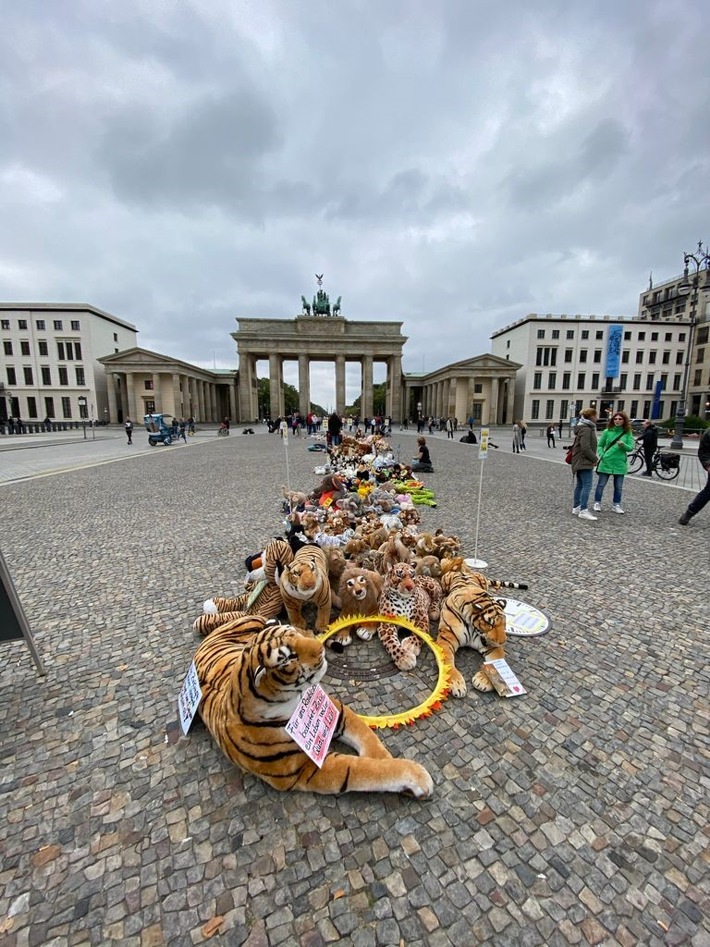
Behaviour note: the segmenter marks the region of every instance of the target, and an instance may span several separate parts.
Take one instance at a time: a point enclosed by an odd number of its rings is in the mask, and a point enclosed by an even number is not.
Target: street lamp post
[[[85,410],[87,402],[87,398],[81,395],[78,399],[82,421],[83,433],[84,439],[87,439],[86,430],[86,414]]]
[[[684,273],[678,288],[678,294],[684,298],[692,293],[690,321],[683,378],[683,385],[676,412],[674,435],[669,446],[673,449],[683,449],[683,435],[688,394],[694,333],[697,320],[697,305],[700,275],[702,268],[706,270],[705,288],[710,288],[710,256],[706,247],[704,250],[700,240],[695,253],[684,253]],[[689,266],[692,262],[695,269],[691,279],[689,275]]]

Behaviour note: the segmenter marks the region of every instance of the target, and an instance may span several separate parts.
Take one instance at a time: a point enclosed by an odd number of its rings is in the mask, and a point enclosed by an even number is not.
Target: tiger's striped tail
[[[527,590],[529,587],[527,583],[522,583],[493,579],[487,579],[489,588],[497,589],[506,588],[523,590]]]

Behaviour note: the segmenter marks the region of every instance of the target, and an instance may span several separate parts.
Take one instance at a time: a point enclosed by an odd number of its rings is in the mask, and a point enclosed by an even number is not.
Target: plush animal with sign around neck
[[[358,755],[344,754],[330,748],[320,769],[284,729],[295,710],[301,705],[302,693],[320,681],[327,669],[325,646],[311,635],[288,625],[269,623],[257,616],[244,616],[212,632],[197,649],[194,660],[202,695],[199,712],[212,736],[228,758],[246,772],[253,774],[277,790],[297,790],[336,795],[346,791],[404,793],[422,799],[431,795],[434,783],[426,770],[416,762],[393,758],[369,726],[352,710],[333,698],[337,717],[333,739],[353,747]]]

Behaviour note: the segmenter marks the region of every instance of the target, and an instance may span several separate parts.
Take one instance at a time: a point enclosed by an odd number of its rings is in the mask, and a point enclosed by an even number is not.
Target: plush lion
[[[336,717],[333,741],[341,741],[356,750],[356,755],[342,753],[330,747],[320,769],[287,732],[286,727],[293,713],[299,708],[303,692],[320,681],[328,669],[324,645],[306,633],[288,625],[266,623],[263,618],[248,615],[213,632],[200,645],[193,657],[203,698],[198,710],[210,733],[230,761],[280,791],[297,790],[331,794],[353,791],[406,793],[420,799],[430,797],[434,784],[428,772],[417,762],[393,758],[377,736],[358,715],[339,700],[333,699]]]
[[[338,593],[341,609],[341,617],[377,615],[378,603],[383,583],[382,577],[378,572],[348,564],[340,577]],[[368,623],[364,621],[355,628],[357,636],[363,640],[371,640],[377,629],[377,623]],[[351,627],[341,629],[332,639],[344,646],[352,643]]]

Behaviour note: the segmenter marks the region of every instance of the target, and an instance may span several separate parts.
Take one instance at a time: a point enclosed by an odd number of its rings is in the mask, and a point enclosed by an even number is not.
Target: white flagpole
[[[473,568],[478,569],[485,569],[489,563],[481,559],[478,559],[478,545],[480,518],[482,491],[483,472],[484,466],[483,461],[487,460],[489,433],[489,428],[482,428],[479,452],[480,467],[479,488],[477,510],[475,534],[474,559],[467,559],[466,563]]]

